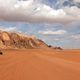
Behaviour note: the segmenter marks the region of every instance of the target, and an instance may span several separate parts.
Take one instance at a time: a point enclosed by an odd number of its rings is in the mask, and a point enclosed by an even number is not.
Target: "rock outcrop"
[[[0,31],[0,49],[21,49],[34,48],[48,48],[48,45],[43,42],[43,41],[36,38],[32,36],[31,37],[29,36],[17,33],[12,33],[4,31]]]
[[[64,50],[60,47],[54,47],[50,45],[48,45],[49,48],[57,50]]]

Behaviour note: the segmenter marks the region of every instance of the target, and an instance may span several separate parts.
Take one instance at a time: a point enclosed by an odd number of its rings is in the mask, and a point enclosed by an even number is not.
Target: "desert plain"
[[[0,55],[0,80],[80,80],[80,50],[62,50],[46,49],[29,49],[19,50],[21,49],[16,50],[12,49],[13,50],[6,49],[8,50],[2,50],[3,54],[4,55]]]

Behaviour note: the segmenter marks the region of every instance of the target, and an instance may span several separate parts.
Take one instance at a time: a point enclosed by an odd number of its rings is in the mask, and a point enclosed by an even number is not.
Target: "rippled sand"
[[[0,80],[80,80],[80,50],[52,50],[44,49],[46,50],[40,49],[28,49],[26,50],[3,50],[4,55],[0,55]]]

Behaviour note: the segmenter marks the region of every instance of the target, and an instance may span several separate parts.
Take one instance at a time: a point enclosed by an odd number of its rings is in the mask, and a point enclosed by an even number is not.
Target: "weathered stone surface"
[[[0,48],[5,49],[20,49],[33,48],[48,48],[48,45],[46,44],[41,40],[40,40],[33,36],[29,36],[21,34],[15,33],[11,33],[4,31],[0,31]]]

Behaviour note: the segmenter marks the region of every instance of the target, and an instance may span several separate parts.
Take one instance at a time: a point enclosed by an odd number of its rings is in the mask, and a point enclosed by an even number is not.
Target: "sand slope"
[[[0,80],[80,80],[80,50],[63,50],[61,51],[57,50],[59,51],[50,50],[34,49],[29,49],[25,50],[4,50],[3,49],[4,55],[0,55]]]

